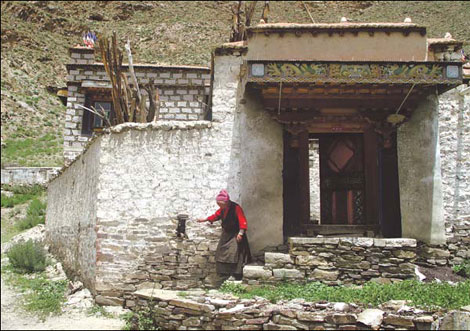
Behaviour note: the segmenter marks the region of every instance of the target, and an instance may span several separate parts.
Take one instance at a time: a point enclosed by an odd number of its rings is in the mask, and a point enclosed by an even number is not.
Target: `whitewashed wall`
[[[444,94],[439,97],[439,135],[441,146],[441,155],[444,209],[444,214],[447,221],[447,229],[449,230],[452,222],[470,215],[470,92],[467,86],[463,85]]]
[[[94,291],[95,283],[96,249],[96,234],[95,227],[96,223],[98,184],[99,179],[100,143],[98,139],[94,144],[61,174],[48,184],[48,201],[46,213],[46,241],[52,251],[61,261],[69,276],[78,276],[89,290]]]

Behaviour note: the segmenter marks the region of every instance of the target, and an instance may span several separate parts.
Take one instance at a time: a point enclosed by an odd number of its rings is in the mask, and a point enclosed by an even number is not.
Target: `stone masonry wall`
[[[62,263],[69,277],[77,276],[90,291],[94,292],[95,284],[96,250],[96,232],[95,227],[96,223],[97,203],[96,199],[99,177],[100,143],[96,140],[86,152],[79,157],[71,166],[48,184],[48,200],[46,214],[46,243],[50,246],[50,250]]]
[[[320,221],[320,217],[321,213],[320,208],[320,166],[319,147],[318,140],[314,141],[309,141],[309,172],[310,184],[309,182],[310,190],[310,219]]]
[[[122,298],[137,288],[138,284],[150,281],[159,283],[163,288],[182,289],[197,286],[211,286],[213,281],[214,261],[213,255],[220,225],[196,224],[195,219],[208,216],[218,210],[214,198],[222,188],[226,188],[235,202],[240,201],[240,181],[239,160],[230,156],[239,153],[238,115],[235,111],[239,62],[238,58],[222,57],[215,61],[215,70],[227,72],[214,82],[213,109],[213,122],[190,122],[164,121],[153,124],[123,124],[113,128],[101,139],[102,153],[100,163],[101,172],[97,200],[98,205],[97,222],[97,259],[96,286],[99,302],[122,304]],[[188,221],[188,240],[176,241],[174,234],[177,224],[171,222],[179,213],[187,213],[192,221]]]
[[[132,292],[146,288],[161,289],[186,290],[196,288],[213,288],[217,283],[217,277],[215,271],[215,253],[220,233],[220,224],[208,225],[196,224],[194,220],[188,221],[186,227],[186,237],[180,237],[176,235],[177,220],[161,218],[138,218],[126,225],[125,231],[113,230],[108,234],[103,231],[99,232],[98,238],[99,253],[97,257],[99,268],[97,280],[99,290],[95,299],[98,304],[133,307]],[[109,284],[113,271],[120,274]],[[135,269],[130,270],[122,265],[129,264],[135,265]]]
[[[36,184],[43,185],[47,183],[53,176],[55,176],[60,169],[59,167],[7,167],[1,169],[1,184],[14,185],[31,185]]]
[[[459,222],[466,217],[470,217],[470,105],[470,92],[467,85],[463,85],[444,94],[439,97],[439,134],[441,150],[441,159],[444,207],[444,215],[446,222],[446,230],[448,237],[453,237],[453,223]],[[467,91],[463,92],[466,87]]]
[[[151,281],[156,282],[163,288],[185,289],[191,286],[210,286],[214,267],[213,253],[220,224],[211,226],[188,221],[188,238],[182,241],[175,238],[176,225],[174,220],[179,213],[188,213],[191,220],[211,215],[217,208],[214,198],[222,188],[228,189],[233,201],[240,201],[240,167],[239,160],[230,156],[240,152],[236,98],[241,60],[237,57],[220,56],[215,62],[215,70],[222,73],[214,81],[213,106],[213,122],[199,121],[162,121],[147,124],[127,123],[112,127],[88,145],[86,152],[62,171],[50,184],[49,193],[51,201],[47,214],[46,231],[56,253],[69,273],[77,274],[91,290],[101,304],[122,304],[125,296]],[[88,265],[82,265],[81,246],[89,245],[89,255]],[[94,232],[87,237],[79,235],[85,230]]]
[[[210,68],[183,66],[164,66],[135,64],[134,68],[139,85],[151,82],[158,86],[160,101],[160,120],[203,120],[207,109],[208,96],[210,92]],[[85,105],[86,94],[98,89],[108,90],[109,97],[111,93],[111,87],[108,76],[102,64],[94,62],[94,49],[80,48],[72,48],[70,62],[67,66],[68,73],[67,78],[68,92],[66,118],[64,137],[64,155],[67,163],[74,159],[83,149],[91,135],[82,135],[82,128],[83,110],[79,105]]]
[[[470,325],[470,313],[464,310],[450,311],[431,309],[424,311],[407,306],[405,301],[398,300],[386,302],[374,310],[362,305],[328,302],[307,302],[303,299],[284,300],[274,304],[263,298],[258,297],[254,299],[240,299],[233,296],[212,291],[208,294],[188,291],[185,297],[178,296],[178,292],[153,290],[148,289],[139,291],[134,294],[133,305],[132,309],[137,312],[142,309],[149,309],[154,315],[156,322],[154,326],[167,330],[379,330],[441,330],[468,329]]]
[[[227,187],[227,170],[217,151],[224,140],[215,143],[216,131],[209,122],[180,123],[176,122],[164,122],[156,124],[123,124],[112,129],[113,133],[101,136],[101,144],[100,177],[97,200],[98,205],[97,222],[97,258],[96,287],[99,294],[98,301],[121,304],[123,294],[134,291],[139,283],[157,281],[164,288],[181,289],[208,284],[212,281],[211,277],[206,278],[214,270],[212,253],[216,245],[218,227],[193,222],[196,218],[208,216],[217,210],[214,198],[221,188]],[[189,213],[188,230],[189,240],[177,241],[175,237],[176,224],[174,220],[179,213]]]
[[[344,238],[321,238],[289,238],[290,249],[288,254],[276,253],[265,253],[265,266],[245,266],[244,271],[244,281],[250,285],[256,285],[266,283],[275,283],[285,279],[298,282],[313,281],[320,281],[329,285],[354,284],[361,284],[370,280],[386,283],[415,277],[415,266],[417,241],[413,239]]]

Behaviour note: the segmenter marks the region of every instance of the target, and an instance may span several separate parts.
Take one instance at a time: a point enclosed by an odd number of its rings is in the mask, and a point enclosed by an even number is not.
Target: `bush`
[[[38,198],[32,200],[27,210],[27,213],[25,218],[19,221],[16,225],[18,229],[22,231],[34,227],[39,224],[45,224],[46,203],[42,203]]]
[[[4,194],[1,195],[1,208],[10,208],[24,203],[41,195],[45,191],[44,187],[40,185],[24,186],[20,186],[2,185],[2,190],[13,192],[13,196],[9,197]]]
[[[7,255],[12,266],[17,272],[24,273],[31,273],[35,272],[44,271],[46,267],[46,254],[41,244],[28,240],[27,242],[14,245],[8,252]]]
[[[124,330],[158,330],[160,329],[156,326],[158,322],[157,322],[156,318],[157,314],[154,313],[155,309],[155,304],[151,303],[150,302],[150,306],[140,308],[138,311],[125,314],[123,317],[126,323]]]
[[[469,278],[470,278],[470,259],[465,259],[463,263],[453,266],[453,271],[457,274],[464,277]]]

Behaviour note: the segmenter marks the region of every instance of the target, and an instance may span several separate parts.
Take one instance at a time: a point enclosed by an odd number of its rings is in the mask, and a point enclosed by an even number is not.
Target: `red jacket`
[[[247,223],[246,218],[241,207],[237,205],[235,209],[235,212],[239,221],[239,228],[245,230],[247,230]],[[211,223],[226,217],[229,210],[229,208],[224,209],[223,211],[221,207],[212,215],[207,218]],[[222,214],[223,212],[223,216],[222,218]]]

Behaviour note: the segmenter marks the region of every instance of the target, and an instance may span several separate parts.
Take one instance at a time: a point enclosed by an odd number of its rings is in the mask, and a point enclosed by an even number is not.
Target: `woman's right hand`
[[[197,222],[202,223],[202,222],[206,222],[208,220],[206,219],[197,219]]]

